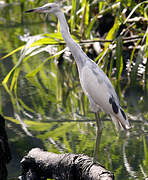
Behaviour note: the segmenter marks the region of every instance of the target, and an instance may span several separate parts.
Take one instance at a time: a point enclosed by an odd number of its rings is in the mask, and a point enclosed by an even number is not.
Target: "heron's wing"
[[[99,108],[97,107],[99,107],[112,116],[113,122],[114,122],[116,126],[120,126],[124,128],[122,129],[126,129],[130,128],[130,125],[128,120],[124,112],[120,106],[118,98],[116,93],[110,81],[103,71],[96,65],[93,65],[93,63],[89,64],[85,64],[82,69],[80,75],[80,79],[82,87],[85,93],[88,97],[91,104],[94,112],[97,112]]]
[[[107,76],[104,72],[104,70],[103,72],[101,68],[98,68],[100,67],[96,64],[92,64],[92,69],[91,67],[92,71],[96,77],[98,82],[102,80],[108,90],[108,91],[114,98],[117,104],[118,103],[119,105],[119,100],[117,95],[110,80],[109,80]]]
[[[90,64],[86,64],[81,70],[80,79],[82,87],[85,93],[92,102],[97,105],[101,107],[104,111],[108,113],[112,112],[113,108],[110,102],[110,98],[113,98],[116,103],[117,106],[119,106],[119,103],[118,98],[114,89],[111,83],[108,78],[105,74],[96,64],[94,65]]]

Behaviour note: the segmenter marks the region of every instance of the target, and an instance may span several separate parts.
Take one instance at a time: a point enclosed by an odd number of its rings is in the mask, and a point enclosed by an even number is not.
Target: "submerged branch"
[[[67,179],[68,180],[111,180],[115,179],[113,174],[98,163],[94,163],[92,158],[82,154],[57,154],[49,152],[44,151],[38,148],[33,148],[28,154],[28,155],[23,158],[21,162],[22,168],[22,176],[19,177],[19,179],[23,179],[28,180],[28,179],[37,180],[45,180],[48,178],[58,179],[63,180]]]

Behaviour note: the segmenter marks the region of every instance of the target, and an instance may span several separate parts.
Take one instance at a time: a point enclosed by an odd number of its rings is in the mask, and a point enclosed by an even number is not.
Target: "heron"
[[[111,82],[107,76],[104,72],[99,66],[98,64],[97,64],[86,55],[80,46],[80,45],[75,42],[71,36],[67,22],[64,13],[61,9],[59,5],[55,3],[49,3],[39,7],[35,8],[24,12],[27,13],[35,12],[39,13],[54,14],[58,19],[60,23],[60,31],[64,40],[69,48],[75,60],[78,70],[80,82],[82,89],[89,100],[91,109],[95,114],[97,127],[98,132],[102,130],[101,120],[99,116],[99,113],[100,109],[111,116],[111,118],[117,129],[122,128],[120,129],[127,130],[130,128],[130,124],[128,120],[127,116],[121,107],[119,101],[118,97],[113,86]],[[96,140],[96,144],[97,142],[99,140]]]

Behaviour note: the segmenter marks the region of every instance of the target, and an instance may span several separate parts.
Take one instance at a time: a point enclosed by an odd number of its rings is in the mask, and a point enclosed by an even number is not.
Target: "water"
[[[17,92],[8,92],[1,83],[0,88],[0,113],[5,116],[10,146],[13,158],[10,164],[8,165],[9,179],[15,178],[20,175],[20,162],[23,156],[27,154],[30,149],[34,147],[39,147],[48,151],[59,153],[83,153],[91,157],[94,151],[96,126],[93,112],[91,113],[88,100],[84,95],[80,86],[78,75],[75,63],[67,61],[61,57],[59,63],[55,60],[49,60],[34,77],[27,77],[26,75],[31,72],[42,62],[48,57],[48,52],[43,52],[32,57],[21,66],[21,70],[18,76],[17,87]],[[102,134],[100,147],[99,162],[109,170],[113,172],[116,178],[121,180],[130,179],[145,179],[148,175],[148,106],[147,95],[139,84],[135,89],[129,87],[125,89],[125,85],[121,85],[118,89],[118,94],[122,105],[130,117],[130,121],[133,127],[130,132],[123,132],[117,133],[109,117],[105,113],[100,113],[103,123],[104,128]],[[10,8],[6,7],[0,10],[1,17],[0,24],[0,58],[25,43],[19,39],[26,39],[29,33],[33,35],[45,32],[52,31],[52,26],[49,30],[47,23],[40,23],[44,20],[38,16],[26,17],[20,16],[20,12],[19,5],[15,5]],[[19,52],[4,60],[0,60],[0,81],[2,81],[17,62],[19,57]],[[10,9],[14,13],[10,15]],[[34,19],[35,23],[31,23],[32,19]],[[10,80],[8,84],[10,87]]]

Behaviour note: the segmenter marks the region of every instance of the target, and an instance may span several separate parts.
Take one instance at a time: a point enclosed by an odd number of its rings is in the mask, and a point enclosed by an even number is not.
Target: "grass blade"
[[[26,77],[29,78],[33,77],[40,71],[43,66],[48,60],[52,59],[61,54],[66,50],[64,49],[60,51],[54,55],[47,58],[46,58],[44,62],[40,64],[37,68],[30,73],[27,74]]]
[[[148,3],[148,1],[143,1],[145,2],[142,2],[136,5],[126,19],[123,24],[127,23],[127,22],[129,19],[131,17],[138,7],[139,7],[143,4]]]
[[[120,35],[117,39],[116,54],[117,59],[116,60],[116,70],[117,68],[116,74],[117,80],[119,83],[121,75],[122,74],[123,66],[123,62],[122,49],[123,45],[122,38]]]
[[[115,20],[113,27],[111,28],[106,37],[106,40],[114,40],[115,37],[119,27],[121,23],[120,22],[118,18],[118,16]],[[106,42],[104,47],[105,51],[111,43],[112,42]]]
[[[0,60],[6,59],[8,57],[12,55],[18,51],[19,51],[24,48],[24,44],[23,46],[21,46],[18,48],[12,51],[6,55],[0,58]]]

